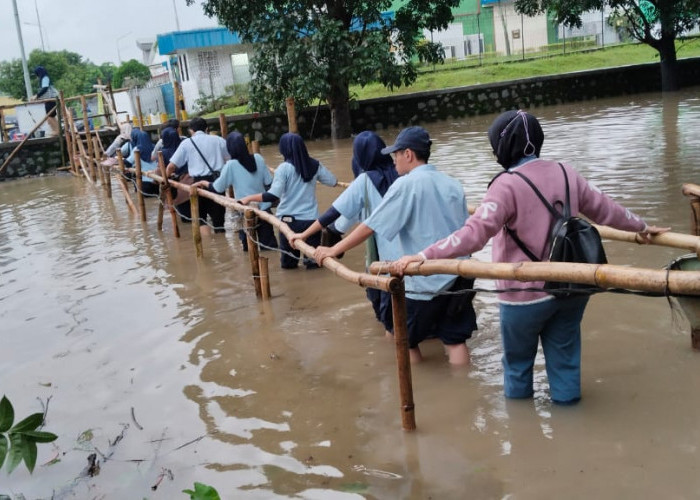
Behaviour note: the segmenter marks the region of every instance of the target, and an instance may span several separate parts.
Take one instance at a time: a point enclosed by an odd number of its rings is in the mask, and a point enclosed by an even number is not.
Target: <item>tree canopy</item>
[[[286,97],[294,97],[299,106],[306,106],[321,98],[330,106],[333,137],[348,137],[351,133],[349,84],[363,85],[378,81],[390,88],[412,84],[417,76],[416,63],[421,60],[432,63],[443,62],[441,45],[423,39],[422,29],[443,30],[453,18],[451,9],[459,5],[459,0],[408,0],[393,11],[391,0],[366,1],[354,0],[310,0],[304,1],[268,0],[253,2],[246,0],[204,0],[203,4],[206,14],[217,18],[220,23],[239,36],[245,42],[253,44],[251,103],[257,111],[282,110]]]
[[[113,73],[113,79],[112,84],[114,88],[119,88],[125,85],[125,80],[128,80],[130,85],[142,85],[150,79],[150,71],[147,66],[134,59],[132,59],[121,64]]]
[[[662,85],[663,90],[677,90],[679,86],[675,41],[682,34],[700,24],[700,0],[515,0],[516,10],[527,15],[549,12],[555,16],[557,22],[570,26],[581,26],[581,15],[585,12],[607,8],[611,9],[613,18],[622,18],[626,21],[623,25],[633,38],[652,47],[658,51],[660,57]]]
[[[103,84],[110,82],[116,88],[122,85],[125,76],[135,77],[139,83],[143,83],[150,78],[150,72],[146,66],[134,60],[123,63],[118,69],[112,63],[106,63],[98,66],[88,60],[84,60],[81,55],[69,51],[45,52],[37,49],[31,52],[28,59],[28,65],[33,93],[36,93],[39,87],[39,81],[34,75],[33,69],[40,65],[46,68],[53,86],[62,91],[66,97],[94,92],[93,85],[97,83],[99,77]],[[22,64],[20,59],[0,62],[0,91],[18,99],[26,99],[26,95]]]

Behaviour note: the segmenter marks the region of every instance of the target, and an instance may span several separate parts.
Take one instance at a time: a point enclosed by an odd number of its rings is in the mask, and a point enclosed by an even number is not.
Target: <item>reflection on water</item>
[[[273,300],[262,305],[253,295],[248,262],[233,232],[205,241],[205,258],[198,262],[186,227],[181,240],[130,215],[122,199],[107,200],[99,189],[65,175],[0,183],[0,370],[3,389],[20,418],[48,404],[47,429],[60,435],[55,445],[41,445],[33,477],[21,467],[0,481],[0,492],[38,498],[177,498],[196,481],[215,486],[224,498],[548,498],[566,494],[576,497],[692,497],[700,490],[695,457],[700,444],[698,355],[690,350],[688,332],[675,327],[665,300],[606,294],[593,297],[584,319],[583,402],[576,408],[550,406],[542,358],[538,358],[533,401],[505,401],[502,395],[501,350],[495,296],[483,292],[476,297],[480,331],[470,342],[473,363],[469,369],[455,370],[446,365],[440,344],[426,343],[426,362],[413,370],[418,432],[401,432],[394,355],[360,290],[323,271],[280,271],[276,254],[269,254]],[[648,220],[687,232],[689,203],[680,196],[680,184],[698,180],[700,166],[700,100],[693,89],[669,96],[645,95],[535,110],[546,134],[542,155],[570,162],[587,178]],[[428,125],[434,141],[433,163],[462,181],[470,203],[477,203],[497,170],[485,134],[493,115]],[[610,242],[607,246],[611,263],[660,268],[680,252]],[[351,140],[310,142],[309,150],[343,180],[350,180]],[[103,463],[99,477],[81,477],[88,453],[95,450]],[[360,270],[364,260],[359,249],[344,256],[345,265]],[[322,208],[328,206],[338,191],[319,187]],[[262,149],[270,165],[280,161],[274,146]],[[397,130],[381,133],[390,144]],[[489,280],[478,280],[478,287],[494,288]],[[488,260],[489,246],[476,256]],[[151,220],[156,206],[149,200]]]

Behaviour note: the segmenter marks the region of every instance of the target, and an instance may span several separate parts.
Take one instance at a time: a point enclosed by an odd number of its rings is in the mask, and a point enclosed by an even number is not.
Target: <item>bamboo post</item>
[[[20,143],[10,154],[6,159],[4,163],[0,167],[0,171],[1,173],[4,169],[29,139],[36,130],[49,118],[49,114],[46,114],[43,119],[38,122],[35,126]]]
[[[175,111],[175,119],[182,121],[182,112],[183,110],[181,104],[180,95],[181,91],[179,83],[180,82],[174,81],[173,84]]]
[[[164,211],[165,197],[165,193],[166,187],[165,189],[164,183],[159,183],[159,193],[158,197],[159,203],[158,202],[157,225],[157,230],[162,232],[163,226]]]
[[[260,154],[260,145],[259,141],[255,140],[251,142],[252,148],[252,152]]]
[[[254,211],[248,209],[245,212],[245,225],[248,247],[248,253],[251,265],[251,270],[254,282],[256,297],[261,298],[262,296],[262,290],[260,277],[259,256],[259,252],[257,242],[257,232],[256,227],[257,223],[257,219]]]
[[[63,91],[59,91],[59,103],[64,120],[64,125],[63,130],[66,143],[66,149],[68,150],[69,162],[71,166],[71,169],[74,174],[78,174],[77,167],[75,163],[72,135],[71,121],[67,111],[63,95]]]
[[[90,166],[90,172],[93,182],[97,182],[97,177],[94,165],[92,162],[93,154],[93,149],[92,138],[89,125],[89,116],[87,110],[87,105],[86,100],[84,94],[80,99],[83,112],[83,127],[85,135],[85,140],[87,144],[88,154],[87,160]]]
[[[166,174],[166,168],[161,150],[158,153],[158,167],[163,179],[163,184],[165,191],[165,199],[169,208],[175,236],[178,238],[180,237],[179,229],[177,219],[177,214],[173,202],[173,198],[168,178]]]
[[[269,265],[268,267],[269,259],[266,257],[262,257],[262,255],[259,259],[259,272],[260,278],[262,299],[266,301],[270,299],[271,295],[269,275]]]
[[[228,134],[228,129],[226,119],[226,117],[224,113],[220,113],[219,116],[219,122],[221,134],[222,139],[223,137],[225,140]]]
[[[63,118],[63,109],[60,105],[60,102],[58,98],[55,98],[55,104],[54,111],[56,118],[57,125],[58,129],[57,134],[59,140],[59,144],[61,156],[61,163],[63,167],[65,164],[65,149],[63,139],[63,128],[62,124]]]
[[[68,144],[69,154],[71,158],[71,163],[74,168],[74,174],[80,176],[78,156],[79,152],[76,138],[75,129],[72,113],[69,109],[63,96],[63,91],[60,91],[60,98],[64,112],[64,117],[66,124],[65,130],[66,136],[66,140]]]
[[[6,142],[6,135],[7,137],[6,129],[6,124],[5,120],[4,109],[0,108],[0,142]],[[7,138],[9,143],[9,136],[8,138]]]
[[[137,94],[135,97],[136,106],[137,110],[138,118],[138,126],[142,131],[144,128],[144,124],[142,111],[141,107],[141,103],[140,96]]]
[[[405,300],[405,290],[403,280],[396,279],[392,282],[391,291],[392,312],[394,327],[394,334],[400,395],[402,427],[406,431],[412,431],[416,429],[415,412],[415,407],[413,398],[412,381],[412,377],[409,353],[407,323],[406,305]]]
[[[122,152],[119,150],[117,150],[117,156],[120,173],[119,177],[120,185],[123,191],[127,205],[131,213],[136,213],[137,211],[132,199],[129,193],[128,186],[126,180],[126,174],[124,162]]]
[[[108,82],[107,87],[110,102],[112,107],[111,110],[114,116],[113,116],[115,123],[115,125],[119,125],[118,115],[116,109],[116,103],[113,92],[113,89],[110,82],[109,84]]]
[[[106,167],[101,165],[101,168],[104,170],[105,184],[107,195],[107,196],[110,200],[112,197],[111,171],[111,167]]]
[[[92,137],[93,149],[93,160],[95,163],[99,176],[101,185],[102,185],[103,189],[106,189],[105,185],[104,172],[103,168],[101,166],[101,157],[99,151],[98,141],[96,135]]]
[[[296,118],[294,97],[289,97],[285,99],[288,121],[289,133],[298,133],[297,121]]]
[[[145,202],[143,194],[143,184],[141,164],[140,151],[134,150],[134,163],[135,171],[137,196],[140,215],[141,215],[141,220],[145,222],[146,220],[146,213]]]
[[[192,218],[191,222],[193,238],[196,250],[197,259],[203,257],[202,237],[200,231],[200,218],[198,202],[198,190],[194,185],[190,185],[190,195],[191,217]]]

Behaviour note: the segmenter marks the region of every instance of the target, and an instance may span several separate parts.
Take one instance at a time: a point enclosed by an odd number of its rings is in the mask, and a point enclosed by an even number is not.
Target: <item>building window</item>
[[[189,81],[189,71],[187,59],[187,54],[182,54],[178,56],[180,71],[181,81]]]
[[[200,77],[220,77],[220,64],[216,52],[212,51],[198,51],[198,61]]]

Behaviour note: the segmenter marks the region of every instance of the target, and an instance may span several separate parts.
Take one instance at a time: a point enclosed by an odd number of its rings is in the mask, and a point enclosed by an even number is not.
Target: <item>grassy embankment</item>
[[[416,82],[408,87],[401,87],[390,91],[377,82],[364,87],[352,86],[350,92],[358,100],[447,88],[484,84],[523,78],[626,65],[647,63],[658,61],[658,53],[649,46],[640,44],[611,46],[601,50],[572,53],[534,59],[478,65],[478,60],[452,62],[436,66],[434,71],[429,67],[422,68]],[[684,42],[678,42],[677,49],[678,58],[695,57],[700,56],[700,38],[694,38]],[[205,116],[214,117],[222,113],[229,115],[242,114],[250,112],[245,105],[223,109]]]

